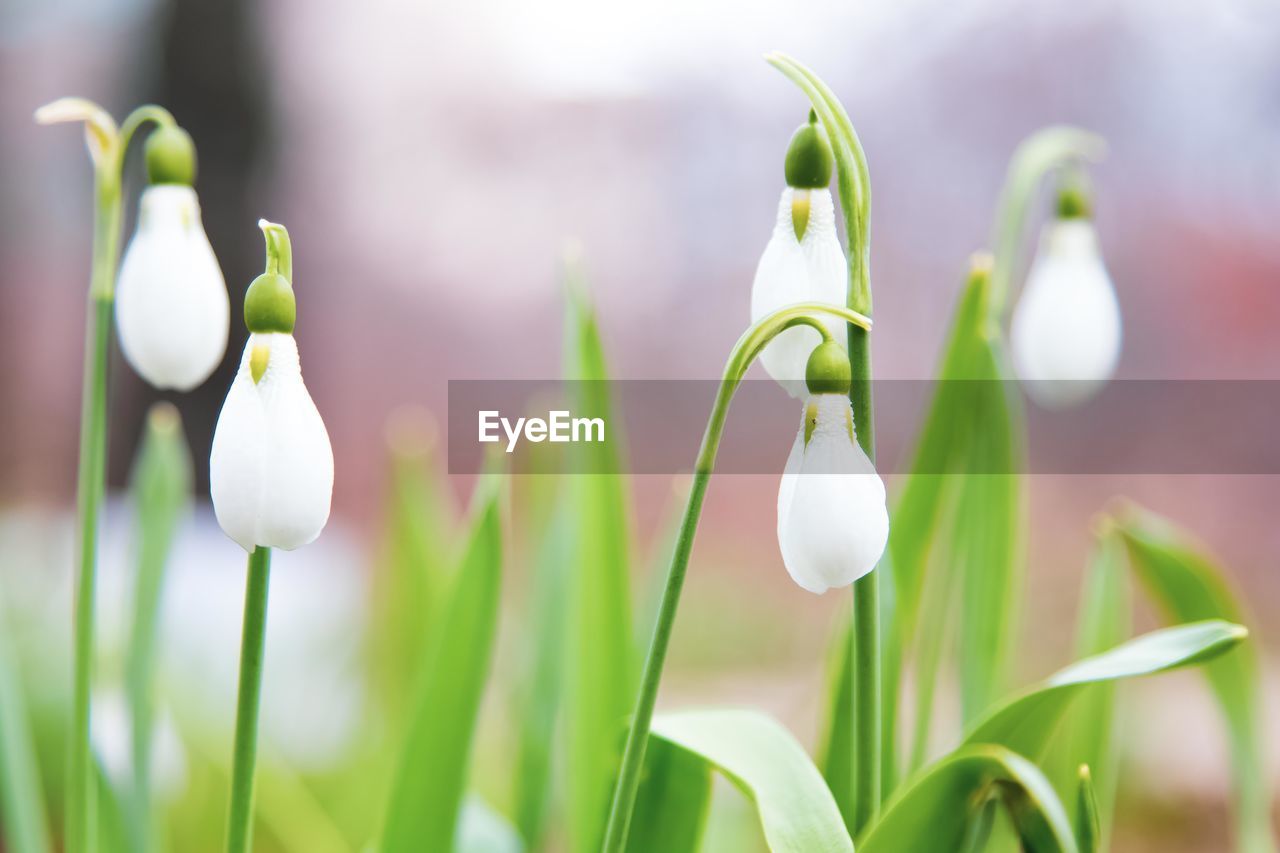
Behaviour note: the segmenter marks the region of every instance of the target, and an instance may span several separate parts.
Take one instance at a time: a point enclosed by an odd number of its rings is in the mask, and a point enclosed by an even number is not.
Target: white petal
[[[332,450],[325,426],[302,380],[295,340],[288,334],[252,334],[216,427],[210,461],[210,487],[216,515],[225,532],[249,552],[257,545],[291,550],[314,540],[322,530],[329,516],[334,474]],[[269,346],[270,354],[265,373],[255,385],[250,370],[250,356],[255,345]]]
[[[791,576],[800,587],[816,594],[847,585],[873,570],[887,543],[888,521],[884,484],[872,464],[848,432],[849,402],[841,395],[819,395],[811,399],[818,404],[818,418],[806,447],[803,422],[791,451],[779,490],[778,537],[784,563]]]
[[[179,185],[158,185],[147,188],[142,195],[138,228],[127,247],[118,280],[116,314],[122,351],[127,361],[144,379],[157,388],[187,391],[204,382],[221,361],[227,346],[230,309],[225,282],[201,222],[198,203],[193,188]]]
[[[796,192],[807,192],[788,187],[783,192],[779,203],[775,228],[758,265],[753,284],[751,314],[753,323],[781,308],[801,302],[819,302],[844,306],[846,302],[847,266],[835,226],[834,204],[829,189],[810,190],[810,217],[802,241],[797,241],[792,221],[792,201]],[[767,372],[794,396],[803,397],[806,392],[803,380],[808,357],[822,339],[816,330],[796,327],[775,337],[762,353],[761,360]],[[834,318],[824,317],[823,321],[837,340],[844,340],[844,324]]]
[[[1015,366],[1029,393],[1040,404],[1051,408],[1069,405],[1087,398],[1113,375],[1121,351],[1122,321],[1114,288],[1101,258],[1092,224],[1085,220],[1067,220],[1048,225],[1014,316],[1010,335]]]

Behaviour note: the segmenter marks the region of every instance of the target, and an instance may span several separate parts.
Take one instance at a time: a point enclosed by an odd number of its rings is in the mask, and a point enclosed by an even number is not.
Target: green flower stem
[[[881,797],[881,656],[879,579],[880,571],[878,567],[853,583],[853,646],[851,658],[853,667],[854,779],[854,810],[852,832],[855,836],[874,821],[879,809]],[[848,337],[851,376],[850,396],[858,443],[874,463],[875,451],[871,371],[870,333],[864,328],[849,326]]]
[[[66,850],[76,853],[92,850],[96,841],[93,761],[90,737],[90,699],[93,663],[98,522],[106,484],[108,374],[116,276],[119,259],[124,154],[136,130],[147,121],[172,125],[173,117],[161,108],[149,105],[134,111],[119,130],[111,116],[92,102],[77,98],[63,98],[36,110],[38,124],[83,123],[94,168],[95,190],[93,252],[86,337],[77,492],[77,571],[74,596],[73,685],[66,816]]]
[[[291,284],[293,280],[291,243],[287,230],[284,226],[261,218],[258,224],[264,235],[266,243],[266,265],[265,272],[269,274],[278,274],[282,276]]]
[[[75,853],[91,850],[96,837],[94,815],[92,753],[90,738],[90,699],[94,651],[97,537],[106,476],[108,374],[113,314],[115,273],[118,260],[121,212],[119,149],[111,149],[95,163],[95,209],[92,269],[86,337],[77,497],[78,532],[75,602],[72,729],[69,748],[70,775],[67,788],[66,848]]]
[[[1105,152],[1105,143],[1100,137],[1080,129],[1066,126],[1053,126],[1037,131],[1021,143],[1011,159],[1006,179],[1000,195],[992,238],[994,257],[990,288],[990,310],[992,319],[1001,324],[1006,310],[1012,304],[1013,278],[1023,256],[1020,251],[1032,202],[1044,178],[1053,171],[1076,166],[1083,161],[1098,161]]]
[[[249,555],[244,610],[242,640],[227,843],[228,853],[247,853],[252,847],[251,830],[259,712],[264,654],[270,568],[270,548],[259,546]]]
[[[830,334],[813,315],[823,313],[839,317],[859,328],[868,329],[871,322],[862,315],[847,309],[815,303],[806,303],[784,308],[762,319],[747,330],[736,344],[727,362],[695,464],[694,477],[681,523],[644,669],[640,688],[611,805],[603,849],[607,853],[620,853],[625,847],[661,676],[705,493],[711,476],[731,401],[749,366],[773,337],[792,326],[807,325],[817,329],[825,341],[831,340]]]

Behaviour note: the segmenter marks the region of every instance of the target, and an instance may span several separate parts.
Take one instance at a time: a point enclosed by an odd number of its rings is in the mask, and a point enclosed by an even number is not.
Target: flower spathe
[[[1122,335],[1122,321],[1115,291],[1101,257],[1095,231],[1089,219],[1077,217],[1057,220],[1046,227],[1024,291],[1014,312],[1011,333],[1012,353],[1016,370],[1031,397],[1045,407],[1061,407],[1084,401],[1113,375],[1119,358]]]
[[[848,277],[846,259],[836,230],[834,201],[828,188],[805,189],[788,186],[782,191],[773,233],[758,264],[752,288],[751,315],[753,323],[783,307],[804,302],[818,302],[839,305],[845,305]],[[764,349],[760,359],[766,371],[795,397],[803,397],[805,393],[804,376],[808,357],[821,338],[816,329],[798,327],[781,332]],[[844,322],[824,317],[822,321],[834,337],[844,338]],[[803,225],[797,228],[797,220],[803,220]]]
[[[329,516],[335,464],[326,427],[303,382],[297,346],[292,333],[270,332],[251,334],[240,365],[216,424],[210,460],[210,490],[216,516],[225,533],[251,553],[258,546],[291,550],[317,539]]]
[[[230,310],[225,281],[203,227],[197,197],[193,187],[180,184],[157,184],[142,191],[138,227],[125,252],[117,286],[116,319],[122,352],[135,371],[156,388],[189,391],[205,381],[221,361],[227,346]]]
[[[806,402],[803,421],[791,450],[779,488],[778,501],[778,540],[784,563],[792,579],[803,589],[817,594],[848,585],[873,570],[886,546],[889,526],[884,483],[856,440],[849,398],[841,394],[813,394]]]

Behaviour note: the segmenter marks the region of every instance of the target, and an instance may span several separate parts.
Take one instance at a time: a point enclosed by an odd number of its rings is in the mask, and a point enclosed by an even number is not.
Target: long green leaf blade
[[[396,781],[392,789],[383,836],[382,851],[452,850],[466,786],[471,744],[488,671],[497,623],[502,555],[502,542],[497,477],[482,481],[476,499],[470,537],[430,651],[421,682],[416,713],[411,722]]]
[[[650,853],[655,850],[664,853],[693,853],[698,849],[706,821],[711,794],[711,770],[706,761],[698,755],[659,737],[653,737],[646,750],[645,764],[627,843],[628,853]]]
[[[138,849],[147,849],[151,835],[150,794],[151,747],[154,734],[154,675],[156,667],[156,650],[166,569],[178,526],[189,510],[192,481],[192,464],[177,410],[171,404],[162,403],[152,407],[132,480],[132,497],[136,520],[136,561],[133,622],[126,662],[126,688],[131,718],[131,765],[134,777],[131,790],[119,794],[132,844]]]
[[[1074,853],[1077,849],[1067,815],[1054,789],[1037,767],[1025,758],[999,746],[983,745],[964,747],[928,768],[889,802],[879,822],[873,825],[859,846],[859,853],[899,853],[903,851],[964,850],[976,823],[990,818],[987,813],[989,798],[1000,798],[1025,849],[1034,853]]]
[[[793,736],[769,717],[756,712],[740,710],[704,710],[659,715],[653,720],[653,735],[697,755],[733,782],[755,805],[767,843],[772,853],[823,853],[827,851],[853,851],[853,844],[839,809],[816,767]]]
[[[621,753],[626,719],[632,708],[636,688],[633,669],[629,566],[630,546],[626,481],[621,472],[620,440],[615,428],[605,441],[580,445],[573,458],[580,467],[568,481],[573,514],[571,578],[567,682],[568,783],[571,849],[593,853],[600,845]],[[599,417],[614,426],[602,338],[575,266],[570,268],[567,294],[565,369],[572,411],[579,417]]]
[[[14,853],[45,853],[52,850],[43,800],[40,775],[24,692],[11,639],[6,628],[5,600],[0,596],[0,833],[1,847]]]
[[[1228,583],[1225,573],[1167,521],[1132,505],[1117,515],[1117,524],[1138,579],[1171,622],[1216,618],[1246,624],[1244,609]],[[1242,644],[1236,651],[1210,663],[1204,671],[1226,719],[1235,773],[1235,828],[1238,848],[1246,853],[1263,853],[1277,849],[1270,823],[1270,788],[1263,763],[1264,749],[1261,721],[1260,667],[1254,644]]]
[[[1109,651],[1071,664],[1041,683],[997,706],[973,726],[964,739],[965,744],[999,744],[1034,760],[1041,756],[1072,699],[1084,689],[1099,683],[1153,674],[1210,661],[1238,646],[1248,633],[1243,627],[1220,620],[1207,620],[1153,631],[1117,646]]]

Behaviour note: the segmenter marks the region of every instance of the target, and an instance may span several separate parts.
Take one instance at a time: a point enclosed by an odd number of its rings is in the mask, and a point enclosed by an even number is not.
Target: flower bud
[[[1040,405],[1050,408],[1069,406],[1087,399],[1112,376],[1119,359],[1123,326],[1115,291],[1101,257],[1093,224],[1087,217],[1087,199],[1063,193],[1058,207],[1076,215],[1060,218],[1046,226],[1025,287],[1014,313],[1011,331],[1011,346],[1015,368],[1029,395]]]
[[[124,254],[117,285],[116,318],[121,348],[128,363],[147,381],[157,388],[187,391],[204,382],[222,360],[228,340],[230,308],[225,281],[201,223],[198,200],[192,187],[178,184],[157,184],[144,189],[141,199],[138,226]]]
[[[296,320],[296,302],[291,285],[285,277],[277,273],[264,273],[255,278],[246,292],[244,304],[244,319],[247,329],[252,333],[264,333],[277,332],[289,334],[293,332]]]
[[[847,586],[874,569],[886,546],[889,526],[884,484],[865,452],[857,444],[850,401],[843,394],[823,393],[810,396],[780,484],[778,499],[778,540],[784,564],[794,581],[806,591],[821,594],[829,589]]]
[[[164,125],[155,129],[147,138],[144,153],[149,184],[176,184],[193,186],[196,173],[196,154],[193,140],[185,130],[174,125]]]

